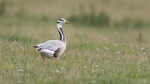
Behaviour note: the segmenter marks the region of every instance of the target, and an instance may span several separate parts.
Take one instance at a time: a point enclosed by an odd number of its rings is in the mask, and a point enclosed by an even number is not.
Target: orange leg
[[[55,59],[55,64],[57,64],[57,59]]]
[[[40,54],[44,61],[44,65],[46,65],[46,61],[44,57],[43,58],[42,54]]]

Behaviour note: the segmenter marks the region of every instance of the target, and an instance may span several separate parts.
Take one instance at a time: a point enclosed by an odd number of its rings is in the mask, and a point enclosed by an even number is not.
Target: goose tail
[[[33,46],[33,48],[38,48],[38,46]]]

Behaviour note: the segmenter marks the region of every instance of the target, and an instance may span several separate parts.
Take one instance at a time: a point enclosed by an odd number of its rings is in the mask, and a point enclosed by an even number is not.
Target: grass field
[[[64,0],[64,2],[60,2],[60,0],[53,1],[53,0],[14,0],[15,1],[7,0],[8,4],[5,13],[5,15],[0,17],[0,84],[150,84],[150,31],[150,27],[144,28],[117,28],[112,26],[100,27],[96,27],[84,25],[79,25],[72,23],[67,25],[63,25],[63,30],[66,35],[67,39],[67,46],[66,50],[60,57],[56,66],[54,63],[54,59],[46,59],[47,63],[46,66],[43,66],[43,61],[40,55],[36,51],[33,47],[35,45],[42,42],[53,39],[59,39],[59,35],[56,26],[56,22],[60,17],[64,17],[65,19],[69,19],[74,9],[79,15],[78,10],[79,4],[85,5],[86,10],[88,13],[88,4],[92,3],[96,5],[95,6],[97,12],[103,10],[108,13],[113,20],[117,20],[125,17],[136,18],[141,18],[145,20],[149,20],[150,14],[149,10],[150,6],[147,0],[131,0],[133,1],[127,0],[122,2],[119,0],[96,0],[95,2],[84,0],[83,1],[77,0],[73,2],[73,0]],[[139,35],[143,35],[140,37]]]

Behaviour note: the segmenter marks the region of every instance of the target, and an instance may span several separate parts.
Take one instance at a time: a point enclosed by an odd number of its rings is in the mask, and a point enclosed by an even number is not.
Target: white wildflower
[[[146,53],[147,52],[143,52],[144,56]]]
[[[107,37],[104,37],[103,40],[107,40]]]
[[[12,43],[16,44],[18,42],[16,40]]]
[[[104,48],[104,49],[109,50],[109,48],[105,47]]]
[[[89,42],[86,42],[86,44],[89,44]]]
[[[7,72],[3,71],[2,70],[2,74],[5,74]]]
[[[22,48],[21,46],[20,49],[24,50],[23,46]]]
[[[77,54],[80,56],[81,56],[81,53]]]
[[[83,68],[87,68],[87,66],[83,66]]]
[[[95,65],[96,69],[98,66],[99,65]]]
[[[21,83],[23,82],[19,80],[16,82]]]
[[[72,76],[63,76],[66,78],[70,78]]]
[[[19,72],[23,72],[23,70],[21,69],[19,69]]]
[[[108,63],[111,61],[107,60]]]
[[[144,50],[143,46],[142,48],[138,48],[141,50]]]
[[[147,51],[150,51],[150,49],[147,49]]]
[[[100,50],[100,48],[96,48],[96,50]]]
[[[143,82],[146,83],[148,81],[144,78]]]
[[[49,78],[50,79],[52,79],[51,75]]]
[[[120,52],[115,52],[116,54],[120,54]]]
[[[116,35],[120,34],[118,33],[120,32],[115,32]]]
[[[118,44],[114,44],[114,46],[118,46]]]
[[[23,74],[20,74],[20,76],[23,76]]]
[[[61,70],[65,70],[65,68],[63,67],[61,67]]]
[[[90,81],[93,83],[96,83],[96,81],[94,80]]]
[[[56,69],[56,72],[59,73],[59,70]]]

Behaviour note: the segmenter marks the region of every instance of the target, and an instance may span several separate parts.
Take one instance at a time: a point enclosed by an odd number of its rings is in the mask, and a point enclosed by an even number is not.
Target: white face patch
[[[65,24],[66,20],[62,18],[60,18],[57,22],[57,24]]]

